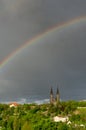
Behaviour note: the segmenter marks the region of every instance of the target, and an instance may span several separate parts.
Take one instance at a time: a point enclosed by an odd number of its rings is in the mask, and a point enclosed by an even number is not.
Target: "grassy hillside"
[[[7,104],[0,104],[0,130],[86,130],[86,102],[82,101],[83,102],[70,101],[66,101],[68,102],[60,102],[58,105],[44,104],[39,105],[35,104],[25,104],[21,105],[21,104],[15,107],[11,107]],[[62,121],[58,122],[56,121],[55,123],[54,117],[64,118],[67,117],[68,119],[67,121],[63,122]]]

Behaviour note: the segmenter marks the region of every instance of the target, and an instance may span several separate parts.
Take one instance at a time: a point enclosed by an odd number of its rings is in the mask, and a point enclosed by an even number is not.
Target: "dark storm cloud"
[[[37,43],[29,47],[24,51],[17,57],[12,60],[12,62],[8,63],[0,74],[0,97],[6,98],[15,97],[15,92],[17,97],[22,97],[26,95],[39,95],[46,96],[49,91],[49,87],[52,83],[55,87],[57,83],[61,84],[61,92],[64,93],[62,98],[69,98],[64,96],[66,96],[66,92],[64,92],[64,88],[70,90],[69,94],[72,99],[71,90],[78,98],[76,86],[80,86],[78,90],[83,92],[83,96],[86,98],[84,93],[86,82],[86,44],[86,21],[75,26],[66,29],[60,31],[62,32],[55,32],[49,35]],[[14,50],[24,43],[24,42],[54,25],[61,22],[67,21],[76,17],[86,15],[86,0],[64,0],[26,0],[1,0],[0,3],[0,61]],[[82,90],[80,89],[82,85]],[[79,96],[82,97],[82,95]]]
[[[85,15],[86,10],[85,5],[86,5],[86,1],[84,0],[78,0],[74,1],[68,0],[62,1],[64,0],[46,0],[48,1],[44,0],[1,0],[0,3],[0,60],[1,60],[22,44],[29,39],[39,33],[55,24],[59,23],[60,22],[66,21],[73,18],[80,16]]]
[[[20,97],[24,96],[39,95],[47,97],[47,93],[49,93],[49,88],[52,83],[56,87],[57,84],[61,84],[60,88],[63,94],[63,98],[67,99],[78,98],[83,96],[85,99],[85,95],[86,73],[86,43],[86,36],[85,38],[86,32],[86,24],[84,20],[82,23],[79,23],[75,25],[77,26],[73,26],[51,33],[50,33],[40,40],[37,41],[37,43],[31,45],[26,49],[24,50],[16,57],[10,62],[5,66],[7,67],[2,69],[2,74],[1,76],[3,80],[1,82],[4,87],[3,89],[2,87],[3,92],[11,96],[11,97],[15,97],[15,93],[16,93],[16,97],[20,96]],[[81,91],[84,93],[82,95],[77,93]],[[10,89],[6,89],[7,87],[8,85]],[[68,91],[69,91],[69,95],[66,95]],[[4,79],[5,81],[9,84],[4,83]],[[79,88],[78,90],[75,88]],[[63,91],[65,88],[65,92]],[[4,97],[6,96],[1,96]]]
[[[18,47],[28,39],[33,36],[40,31],[40,23],[41,15],[40,15],[41,13],[39,4],[38,5],[35,1],[31,2],[33,1],[14,1],[16,0],[12,1],[9,0],[5,1],[6,0],[2,1],[1,0],[2,4],[0,4],[2,7],[1,6],[0,21],[0,60],[4,58],[2,57],[6,57],[6,55],[10,53]],[[39,0],[37,1],[39,2]],[[4,53],[3,51],[4,49]]]

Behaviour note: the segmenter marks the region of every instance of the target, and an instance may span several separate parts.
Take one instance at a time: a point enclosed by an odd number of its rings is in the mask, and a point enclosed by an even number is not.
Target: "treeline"
[[[83,102],[69,101],[67,102],[60,102],[58,105],[44,104],[39,105],[35,104],[29,104],[19,105],[16,107],[12,107],[10,108],[8,104],[0,104],[0,130],[86,130],[86,102]],[[65,117],[63,116],[68,116],[70,121],[71,121],[71,124],[68,125],[65,121],[65,123],[61,122],[54,122],[53,117],[55,116],[60,116]],[[84,127],[80,126],[80,124],[83,124]]]

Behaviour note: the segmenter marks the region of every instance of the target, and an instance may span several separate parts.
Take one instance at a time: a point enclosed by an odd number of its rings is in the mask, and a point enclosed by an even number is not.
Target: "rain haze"
[[[33,43],[29,45],[14,56],[4,66],[0,66],[0,102],[7,101],[18,101],[22,102],[47,101],[49,98],[49,92],[52,85],[54,93],[58,86],[62,100],[79,100],[86,99],[86,18],[75,23],[69,25],[49,32],[37,39],[33,41]],[[86,0],[46,0],[1,0],[0,3],[0,63],[24,44],[31,39],[51,28],[56,25],[59,25],[80,17],[86,17],[86,4]]]

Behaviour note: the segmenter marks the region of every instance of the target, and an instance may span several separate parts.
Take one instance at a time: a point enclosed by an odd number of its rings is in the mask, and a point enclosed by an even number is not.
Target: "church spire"
[[[57,89],[56,96],[56,100],[57,104],[58,104],[60,100],[60,95],[58,87]]]
[[[51,86],[50,93],[50,104],[57,105],[59,104],[60,100],[60,96],[59,89],[57,87],[56,96],[54,99],[53,90]]]
[[[53,95],[53,90],[51,86],[50,95]]]
[[[56,94],[59,94],[59,89],[57,87],[57,91]]]
[[[53,94],[53,90],[51,86],[50,95],[50,103],[53,104],[54,99]]]

